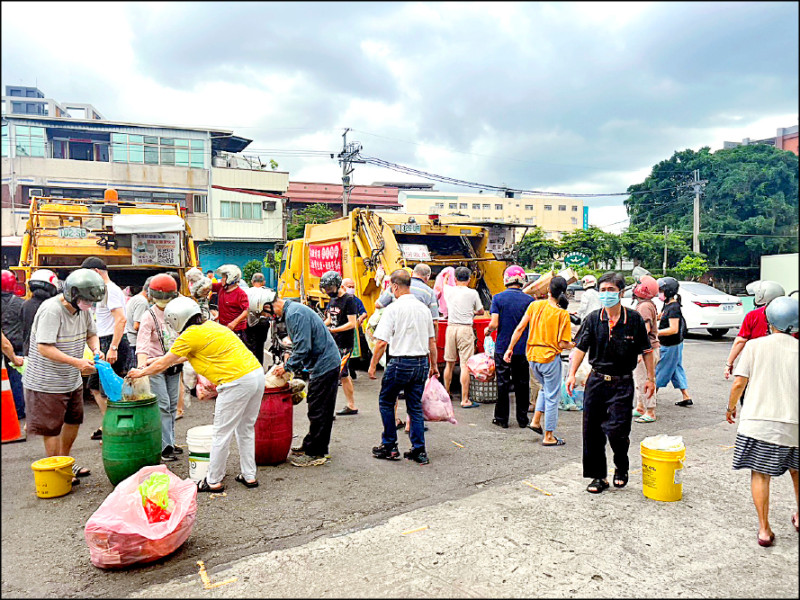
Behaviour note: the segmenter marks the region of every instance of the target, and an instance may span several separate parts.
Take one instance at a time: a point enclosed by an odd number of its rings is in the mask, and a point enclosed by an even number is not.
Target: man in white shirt
[[[465,408],[472,408],[480,405],[469,400],[469,393],[470,375],[467,366],[467,362],[474,353],[476,340],[473,325],[474,316],[484,314],[484,309],[477,291],[468,287],[471,273],[468,267],[458,267],[455,272],[456,287],[444,287],[444,293],[447,306],[448,322],[445,337],[445,358],[444,385],[449,394],[455,363],[460,360],[461,406]]]
[[[411,423],[410,438],[412,449],[404,454],[405,458],[424,465],[429,463],[424,441],[424,422],[421,399],[427,377],[438,377],[436,338],[430,311],[410,293],[410,276],[404,269],[398,269],[391,274],[391,290],[396,299],[385,309],[374,335],[376,344],[368,372],[370,379],[376,379],[376,366],[389,345],[391,357],[383,376],[379,398],[379,405],[384,429],[381,445],[373,448],[373,457],[397,461],[400,457],[397,442],[397,431],[395,423],[394,410],[398,394],[402,389],[405,393],[407,414]]]
[[[148,297],[148,286],[152,276],[147,278],[140,292],[133,295],[128,301],[125,307],[126,319],[125,333],[129,344],[131,359],[128,368],[135,368],[136,346],[139,327],[142,316],[149,306]]]
[[[111,364],[115,373],[121,377],[126,376],[130,358],[130,346],[125,335],[126,320],[125,307],[125,296],[121,289],[109,278],[107,266],[103,260],[98,257],[92,256],[84,260],[81,266],[94,271],[100,275],[106,286],[106,294],[102,301],[97,304],[95,311],[96,326],[100,344],[100,350],[105,354],[107,362]],[[95,373],[89,377],[88,386],[104,417],[107,405],[107,398],[103,391],[98,375]],[[92,434],[91,439],[102,440],[102,426]]]

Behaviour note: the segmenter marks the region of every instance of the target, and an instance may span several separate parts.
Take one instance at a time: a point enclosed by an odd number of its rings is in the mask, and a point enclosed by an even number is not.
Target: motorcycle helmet
[[[226,286],[237,284],[241,280],[242,274],[238,266],[231,264],[226,264],[221,266],[215,271],[215,275],[220,278],[224,275],[226,278]]]
[[[338,272],[330,270],[324,273],[320,279],[320,290],[332,297],[337,295],[342,283],[342,277]]]
[[[646,275],[641,277],[640,281],[634,288],[633,292],[634,296],[645,299],[651,299],[659,294],[659,284],[652,276]]]
[[[657,280],[657,283],[659,291],[664,293],[664,296],[668,299],[674,297],[678,293],[679,285],[678,281],[672,277],[664,277]]]
[[[782,332],[789,334],[796,333],[800,328],[798,325],[799,317],[799,308],[800,304],[797,299],[784,296],[780,296],[771,301],[767,307],[765,312],[769,324]]]
[[[585,275],[582,280],[584,290],[589,289],[593,287],[597,288],[597,278],[592,275]]]
[[[177,285],[173,277],[165,273],[161,273],[152,277],[148,286],[148,295],[153,301],[164,300],[170,300],[178,297]]]
[[[15,275],[9,270],[4,269],[2,272],[1,286],[2,292],[13,293],[15,292],[17,281]]]
[[[754,304],[757,306],[763,306],[769,304],[772,300],[785,295],[785,290],[781,285],[774,281],[766,280],[761,280],[756,287],[755,285],[754,300]]]
[[[503,282],[506,287],[513,284],[525,285],[526,281],[527,281],[526,274],[523,268],[517,265],[513,265],[506,268],[503,275]]]
[[[271,304],[277,297],[275,291],[267,287],[252,287],[246,290],[249,302],[249,312],[254,315],[260,315],[264,309],[265,305]]]
[[[33,273],[28,281],[28,285],[31,292],[38,290],[42,290],[48,293],[51,297],[57,294],[58,290],[58,279],[55,273],[48,269],[38,269]]]
[[[76,270],[69,274],[64,283],[64,297],[77,311],[79,298],[93,303],[102,301],[106,292],[106,285],[102,277],[96,272],[90,269],[81,268]]]
[[[194,301],[184,296],[179,296],[168,303],[164,310],[164,319],[176,332],[182,333],[185,328],[187,323],[193,316],[201,314],[200,306]]]

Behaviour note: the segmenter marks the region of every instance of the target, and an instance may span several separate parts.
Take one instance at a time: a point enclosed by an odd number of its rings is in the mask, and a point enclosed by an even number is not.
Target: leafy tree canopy
[[[518,256],[518,260],[521,265],[531,268],[540,263],[550,262],[557,253],[560,246],[556,240],[546,238],[543,230],[539,226],[534,226],[520,241],[517,245]]]
[[[287,226],[287,239],[290,240],[303,237],[306,224],[319,223],[326,223],[335,218],[336,214],[324,204],[314,204],[294,214],[291,222]]]
[[[581,252],[592,258],[593,265],[597,268],[597,263],[612,264],[619,257],[621,248],[619,236],[606,232],[595,226],[591,226],[587,229],[579,229],[563,234],[559,249],[565,254],[571,252]]]
[[[657,164],[644,182],[630,186],[627,191],[633,194],[625,202],[630,220],[630,230],[649,231],[663,235],[664,226],[677,231],[685,241],[691,239],[694,191],[690,185],[693,170],[699,169],[700,178],[708,181],[701,199],[700,230],[700,246],[712,265],[737,266],[758,266],[761,254],[798,252],[798,157],[793,153],[762,144],[755,144],[711,153],[707,146],[696,152],[690,149],[675,152],[672,157]],[[653,254],[645,240],[638,248],[628,239],[629,246],[641,255]],[[753,236],[749,234],[766,234],[785,237]]]
[[[249,285],[252,277],[255,273],[263,271],[262,270],[263,265],[262,261],[256,260],[250,260],[243,266],[242,273],[242,277],[245,282]]]

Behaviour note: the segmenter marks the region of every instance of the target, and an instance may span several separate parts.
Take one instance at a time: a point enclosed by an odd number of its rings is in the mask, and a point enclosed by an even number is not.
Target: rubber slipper
[[[539,427],[533,426],[532,424],[527,427],[536,433],[540,435],[544,434],[542,427],[538,426]]]
[[[90,475],[91,471],[87,468],[83,468],[73,463],[72,470],[75,477],[86,477]]]
[[[596,478],[588,485],[586,489],[589,493],[598,494],[610,487],[608,482],[598,478]]]
[[[797,513],[796,513],[792,515],[791,520],[793,526],[795,527],[796,531],[800,531],[800,518]]]
[[[565,440],[561,438],[556,438],[556,442],[554,443],[544,443],[540,444],[543,446],[561,446],[565,445]]]
[[[693,405],[693,402],[691,398],[687,398],[687,399],[676,402],[675,403],[676,406],[679,406],[684,407]]]
[[[461,405],[461,408],[465,408],[465,409],[478,407],[481,405],[478,403],[472,402],[471,404],[467,405]]]
[[[75,486],[80,484],[81,483],[79,479],[77,477],[73,477],[71,483],[72,486]]]
[[[259,483],[257,480],[251,482],[247,481],[243,475],[240,474],[235,477],[235,481],[242,483],[245,487],[252,488],[258,487]]]
[[[632,414],[633,417],[637,418],[642,416],[642,413],[637,410],[634,410]]]
[[[640,423],[651,423],[656,421],[656,418],[645,415],[635,419],[635,422]]]
[[[204,478],[197,486],[198,488],[198,492],[209,492],[216,493],[224,491],[225,487],[223,484],[218,487],[213,488],[207,483],[207,479]]]
[[[623,473],[615,469],[613,480],[614,487],[619,488],[623,488],[627,485],[629,476],[627,472]],[[623,482],[620,484],[616,483],[619,481]]]
[[[773,545],[775,537],[774,534],[771,534],[769,539],[765,540],[757,536],[758,544],[763,547],[770,547]]]

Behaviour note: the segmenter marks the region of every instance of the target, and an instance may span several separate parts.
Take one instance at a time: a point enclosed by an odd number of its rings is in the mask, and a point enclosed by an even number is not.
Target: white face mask
[[[354,295],[355,293],[355,288],[347,288],[346,287],[345,292],[350,295]]]
[[[84,311],[88,311],[92,309],[93,305],[93,303],[89,301],[83,299],[79,299],[77,303],[79,310]]]

